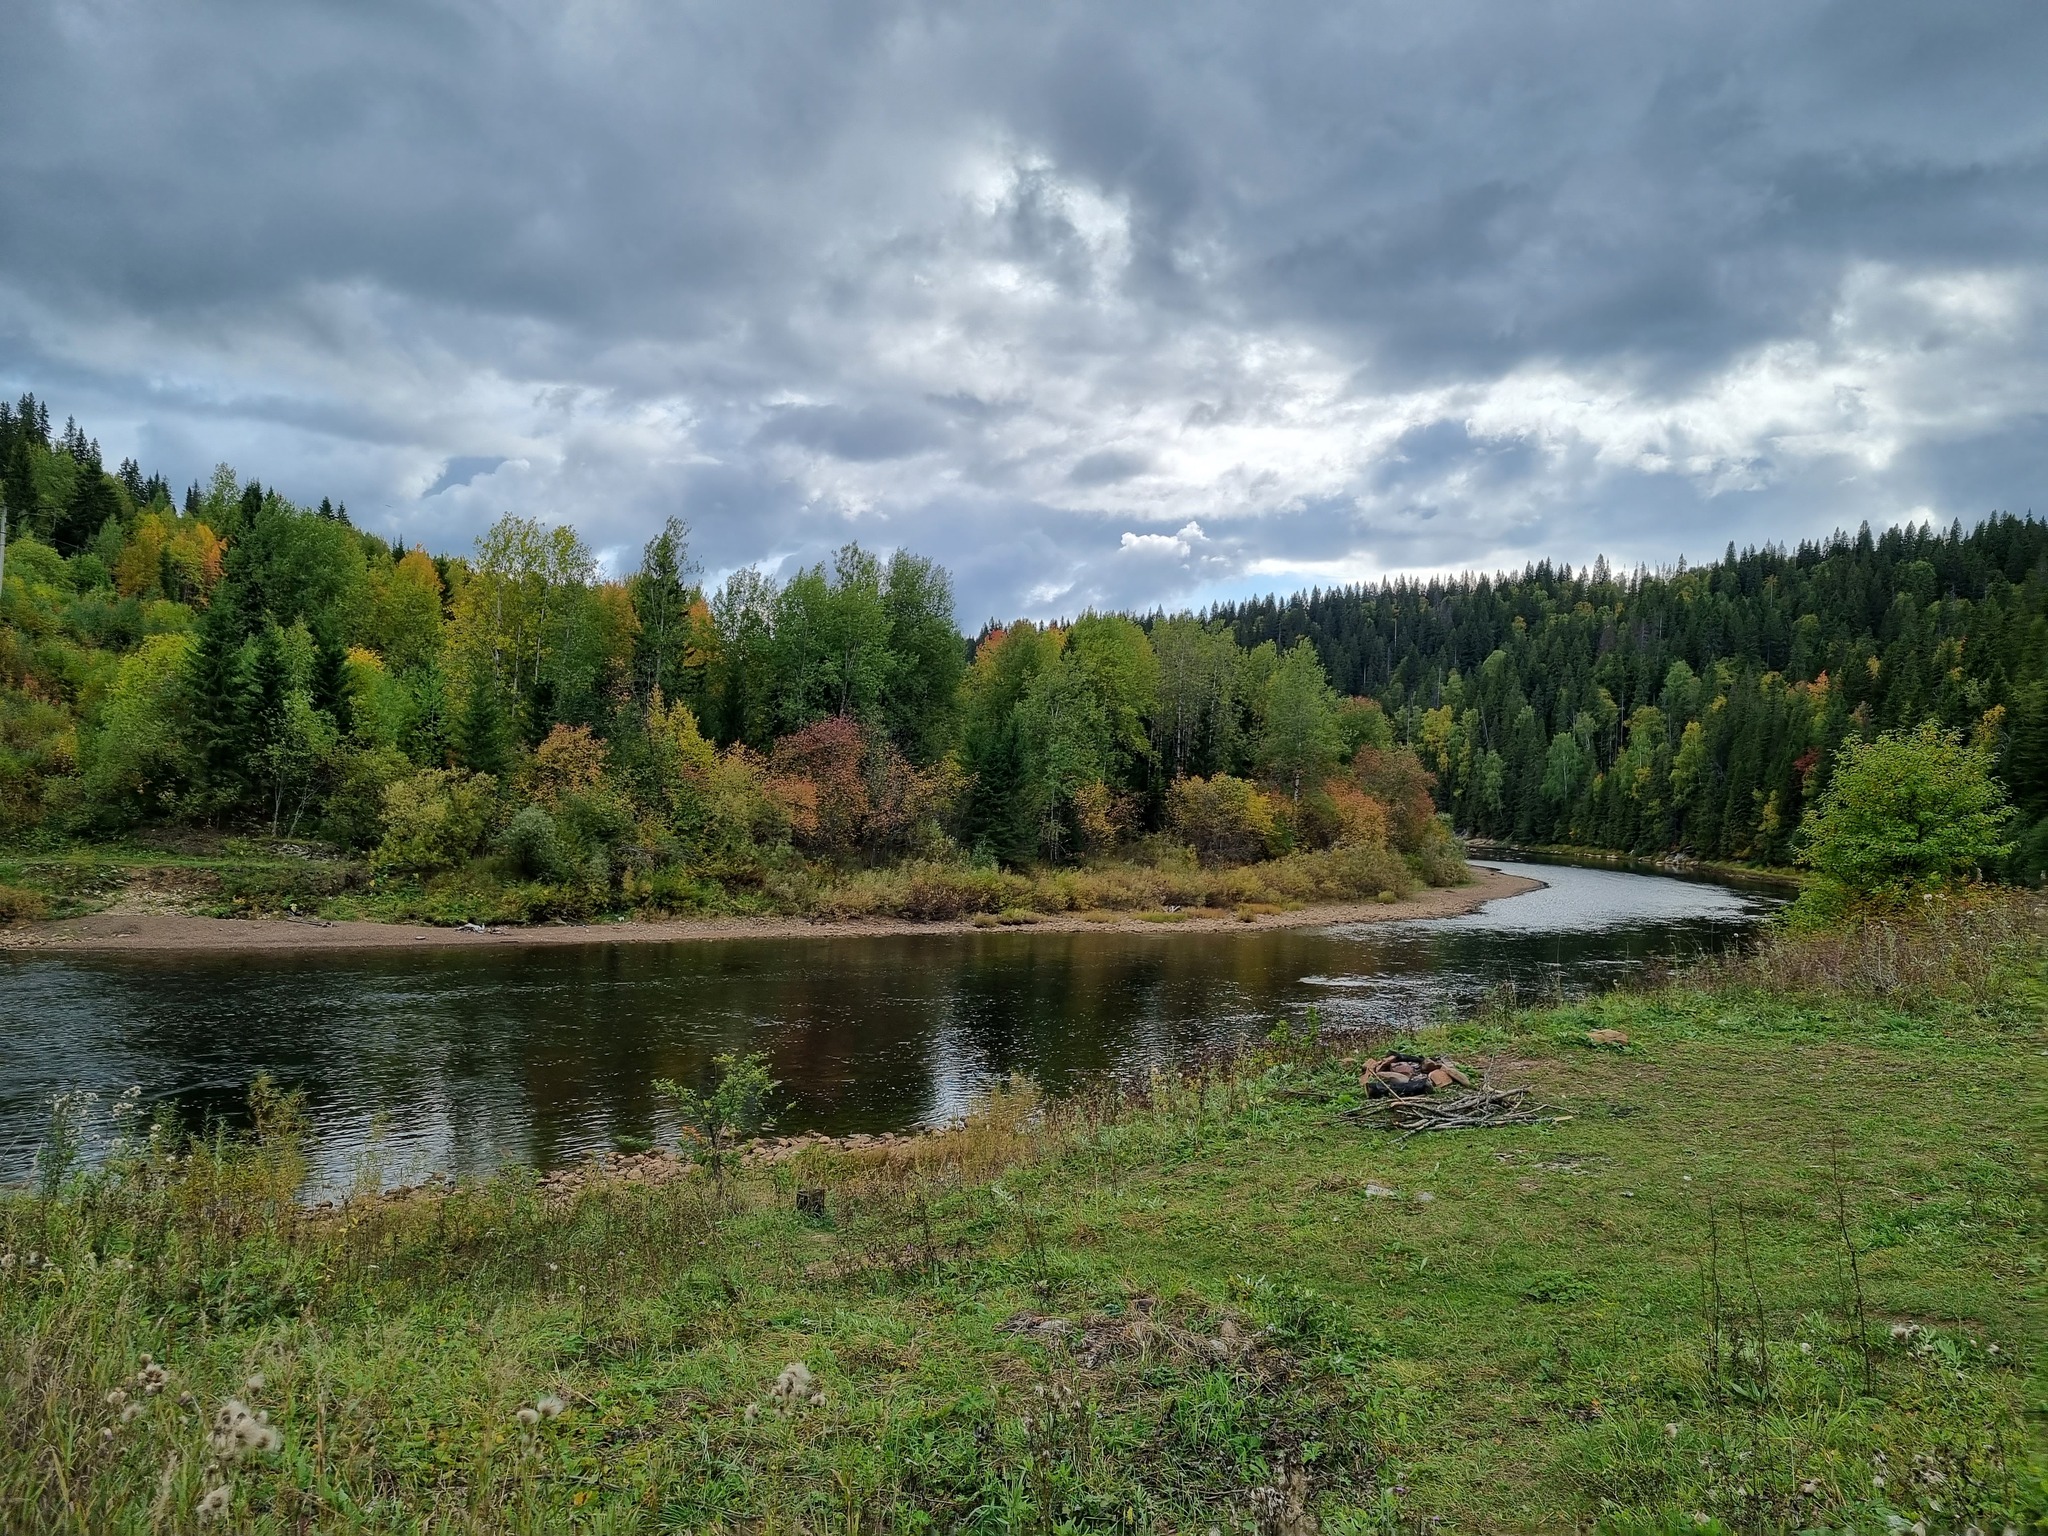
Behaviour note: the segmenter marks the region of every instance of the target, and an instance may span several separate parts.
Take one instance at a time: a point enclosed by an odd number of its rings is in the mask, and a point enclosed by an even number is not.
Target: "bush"
[[[1175,783],[1169,795],[1169,820],[1174,832],[1192,846],[1203,865],[1241,864],[1264,858],[1275,850],[1279,829],[1274,807],[1267,797],[1248,781],[1220,774],[1208,779],[1189,777]]]
[[[456,867],[479,847],[493,812],[497,785],[493,776],[456,769],[428,769],[390,784],[385,791],[384,835],[373,856],[373,866],[381,871],[424,873]]]
[[[529,786],[535,800],[547,809],[558,809],[566,799],[600,790],[605,782],[606,754],[604,744],[596,739],[589,727],[557,725],[535,750],[528,772]]]
[[[515,874],[528,880],[557,881],[565,877],[570,863],[553,818],[540,806],[528,805],[514,816],[499,839],[499,850],[506,858]]]
[[[1465,849],[1444,817],[1436,814],[1421,827],[1414,846],[1407,854],[1408,864],[1427,885],[1445,887],[1463,884],[1469,879]]]
[[[776,742],[769,761],[769,786],[788,810],[793,837],[805,850],[838,862],[886,856],[916,843],[919,829],[932,826],[958,788],[956,772],[943,766],[928,770],[917,770],[884,735],[845,716],[828,716]]]
[[[818,900],[819,911],[836,916],[893,916],[923,920],[957,920],[976,913],[995,912],[1028,903],[1033,888],[1030,879],[988,866],[917,860],[890,870],[864,872],[847,878]]]
[[[1808,915],[1847,899],[1880,907],[1896,905],[1912,894],[1976,875],[2012,851],[2000,836],[2012,814],[1982,752],[1930,722],[1909,733],[1891,733],[1845,746],[1827,789],[1804,818],[1801,862],[1816,870],[1822,887],[1806,905]]]
[[[558,824],[563,834],[586,861],[590,852],[608,850],[629,839],[635,831],[631,806],[622,796],[606,788],[598,788],[567,795],[559,805]]]
[[[353,851],[364,852],[374,848],[383,836],[385,799],[388,787],[411,772],[411,764],[398,750],[387,746],[346,749],[340,753],[335,790],[328,798],[320,829],[327,839]]]
[[[1434,842],[1440,842],[1438,821],[1433,797],[1434,777],[1425,769],[1413,750],[1405,746],[1386,748],[1365,745],[1355,754],[1351,774],[1361,790],[1378,801],[1386,811],[1389,840],[1402,854],[1415,854]]]

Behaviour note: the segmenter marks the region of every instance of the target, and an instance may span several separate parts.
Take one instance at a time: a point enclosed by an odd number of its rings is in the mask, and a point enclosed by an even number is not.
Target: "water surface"
[[[1753,931],[1773,899],[1722,884],[1615,870],[1486,861],[1548,885],[1461,918],[1306,929],[847,936],[284,956],[10,956],[0,967],[0,1181],[25,1174],[52,1092],[88,1087],[110,1098],[132,1083],[194,1124],[238,1113],[248,1083],[260,1070],[307,1091],[314,1120],[316,1184],[343,1185],[374,1143],[386,1179],[482,1170],[505,1160],[549,1167],[660,1129],[653,1079],[703,1080],[718,1051],[766,1051],[788,1104],[785,1129],[876,1130],[940,1122],[963,1111],[990,1080],[1025,1072],[1054,1092],[1101,1072],[1140,1072],[1317,1006],[1327,1022],[1411,1024],[1472,1006],[1491,986],[1511,982],[1524,997],[1602,988],[1646,964],[1724,948]]]

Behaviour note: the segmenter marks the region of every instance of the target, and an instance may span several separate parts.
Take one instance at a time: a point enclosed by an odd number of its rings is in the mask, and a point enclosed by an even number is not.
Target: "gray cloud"
[[[2048,396],[2048,110],[2031,76],[2048,46],[2048,12],[2022,3],[1733,4],[1714,8],[1190,4],[1125,22],[1099,7],[801,1],[789,6],[456,0],[348,5],[24,0],[0,61],[0,386],[43,392],[121,454],[189,480],[221,457],[307,501],[331,494],[380,532],[457,549],[502,510],[571,519],[621,563],[668,513],[691,519],[706,567],[812,561],[849,538],[924,548],[955,568],[964,618],[1155,602],[1538,556],[1661,560],[1851,523],[2031,506],[2044,468],[2038,403]]]

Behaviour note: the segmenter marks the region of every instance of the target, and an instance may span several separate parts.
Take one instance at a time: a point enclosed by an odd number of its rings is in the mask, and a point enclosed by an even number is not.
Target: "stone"
[[[1440,1067],[1427,1074],[1426,1080],[1435,1088],[1445,1088],[1451,1086],[1455,1080],[1450,1072]]]
[[[1472,1079],[1465,1073],[1453,1064],[1446,1062],[1441,1069],[1454,1083],[1467,1088],[1473,1086]]]

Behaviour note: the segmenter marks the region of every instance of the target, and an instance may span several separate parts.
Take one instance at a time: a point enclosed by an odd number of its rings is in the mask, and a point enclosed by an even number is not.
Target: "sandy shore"
[[[1539,888],[1541,882],[1475,866],[1472,884],[1448,889],[1425,889],[1400,902],[1320,905],[1244,919],[1227,912],[1190,911],[1181,921],[1165,923],[1121,915],[1103,921],[1072,914],[1046,915],[1017,929],[982,929],[966,921],[918,921],[898,919],[809,920],[801,918],[722,918],[477,929],[296,918],[228,919],[117,909],[84,917],[35,923],[0,931],[0,949],[84,953],[265,953],[383,949],[695,942],[732,939],[940,934],[1025,931],[1182,933],[1442,918],[1471,912],[1487,902]]]

